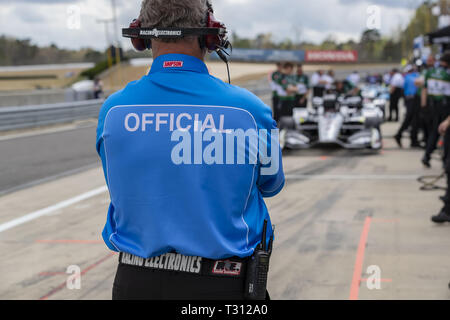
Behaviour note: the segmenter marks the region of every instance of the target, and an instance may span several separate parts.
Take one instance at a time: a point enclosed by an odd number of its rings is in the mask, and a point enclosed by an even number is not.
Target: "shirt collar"
[[[149,74],[160,72],[183,71],[189,71],[201,73],[205,73],[209,74],[207,67],[204,62],[197,58],[193,56],[181,54],[166,54],[157,57],[153,62]]]

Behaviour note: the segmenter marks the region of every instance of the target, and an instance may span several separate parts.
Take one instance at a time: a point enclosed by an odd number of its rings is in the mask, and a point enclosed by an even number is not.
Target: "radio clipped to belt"
[[[269,267],[270,257],[272,252],[273,238],[273,232],[271,237],[267,248],[266,246],[267,220],[264,220],[264,223],[262,236],[262,240],[255,250],[253,254],[248,261],[247,266],[247,271],[245,285],[245,298],[249,300],[266,300],[266,295],[267,282]]]

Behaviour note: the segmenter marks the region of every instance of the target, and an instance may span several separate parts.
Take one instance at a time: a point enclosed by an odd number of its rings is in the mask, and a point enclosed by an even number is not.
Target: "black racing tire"
[[[295,128],[295,122],[293,118],[294,117],[281,117],[279,121],[279,129],[294,130]]]

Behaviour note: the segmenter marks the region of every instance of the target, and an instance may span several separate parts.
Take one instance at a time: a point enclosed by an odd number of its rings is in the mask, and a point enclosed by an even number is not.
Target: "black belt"
[[[196,256],[187,256],[176,253],[168,253],[147,259],[127,253],[121,252],[119,255],[119,264],[128,265],[155,270],[166,272],[176,272],[187,273],[211,276],[240,278],[245,276],[248,258],[233,257],[219,260],[214,260]]]

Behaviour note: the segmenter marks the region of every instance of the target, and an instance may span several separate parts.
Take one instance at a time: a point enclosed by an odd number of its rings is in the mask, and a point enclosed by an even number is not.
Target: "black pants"
[[[297,95],[296,98],[295,104],[295,108],[307,108],[307,104],[308,102],[307,98],[303,95]],[[300,103],[300,101],[304,96],[305,98],[303,103]]]
[[[295,101],[294,99],[291,99],[287,100],[280,100],[280,104],[279,102],[280,108],[280,117],[292,117],[293,115],[293,110],[295,106]]]
[[[403,91],[401,88],[395,88],[395,89],[391,95],[390,98],[390,111],[388,121],[393,121],[391,120],[398,121],[399,119],[399,117],[398,106],[400,98],[402,97]],[[393,113],[395,113],[395,118],[394,120]]]
[[[158,270],[123,264],[119,264],[113,286],[112,299],[115,300],[207,300],[244,300],[244,295],[245,277],[234,278],[228,277],[209,276],[182,272],[177,272],[162,270]]]
[[[326,87],[320,86],[317,86],[313,87],[313,97],[322,97],[324,96],[325,88]]]
[[[427,143],[429,136],[430,131],[431,133],[432,125],[432,111],[430,106],[425,106],[427,107],[420,108],[419,121],[419,130],[422,130],[423,134],[423,142]]]
[[[446,201],[445,201],[443,210],[449,215],[450,215],[450,155],[450,129],[448,130],[447,130],[444,136],[444,160],[443,158],[444,163],[444,167],[446,175],[447,181]]]
[[[277,95],[273,95],[272,98],[272,106],[273,116],[274,120],[278,121],[279,118],[278,114],[278,110],[279,98]]]
[[[408,130],[409,127],[411,127],[411,143],[414,144],[418,143],[418,133],[419,123],[420,103],[420,99],[417,95],[412,97],[406,97],[405,99],[406,111],[406,115],[404,120],[401,126],[396,135],[396,136],[401,137],[404,131]]]
[[[444,98],[444,100],[431,102],[428,104],[431,109],[432,115],[432,121],[429,134],[425,153],[424,158],[428,160],[431,158],[431,155],[437,147],[437,143],[439,139],[440,135],[438,131],[439,126],[448,116],[450,114],[448,110],[449,106],[447,106],[447,102]]]
[[[96,99],[100,99],[100,98],[103,93],[103,91],[101,90],[96,90],[94,93],[94,98]]]

